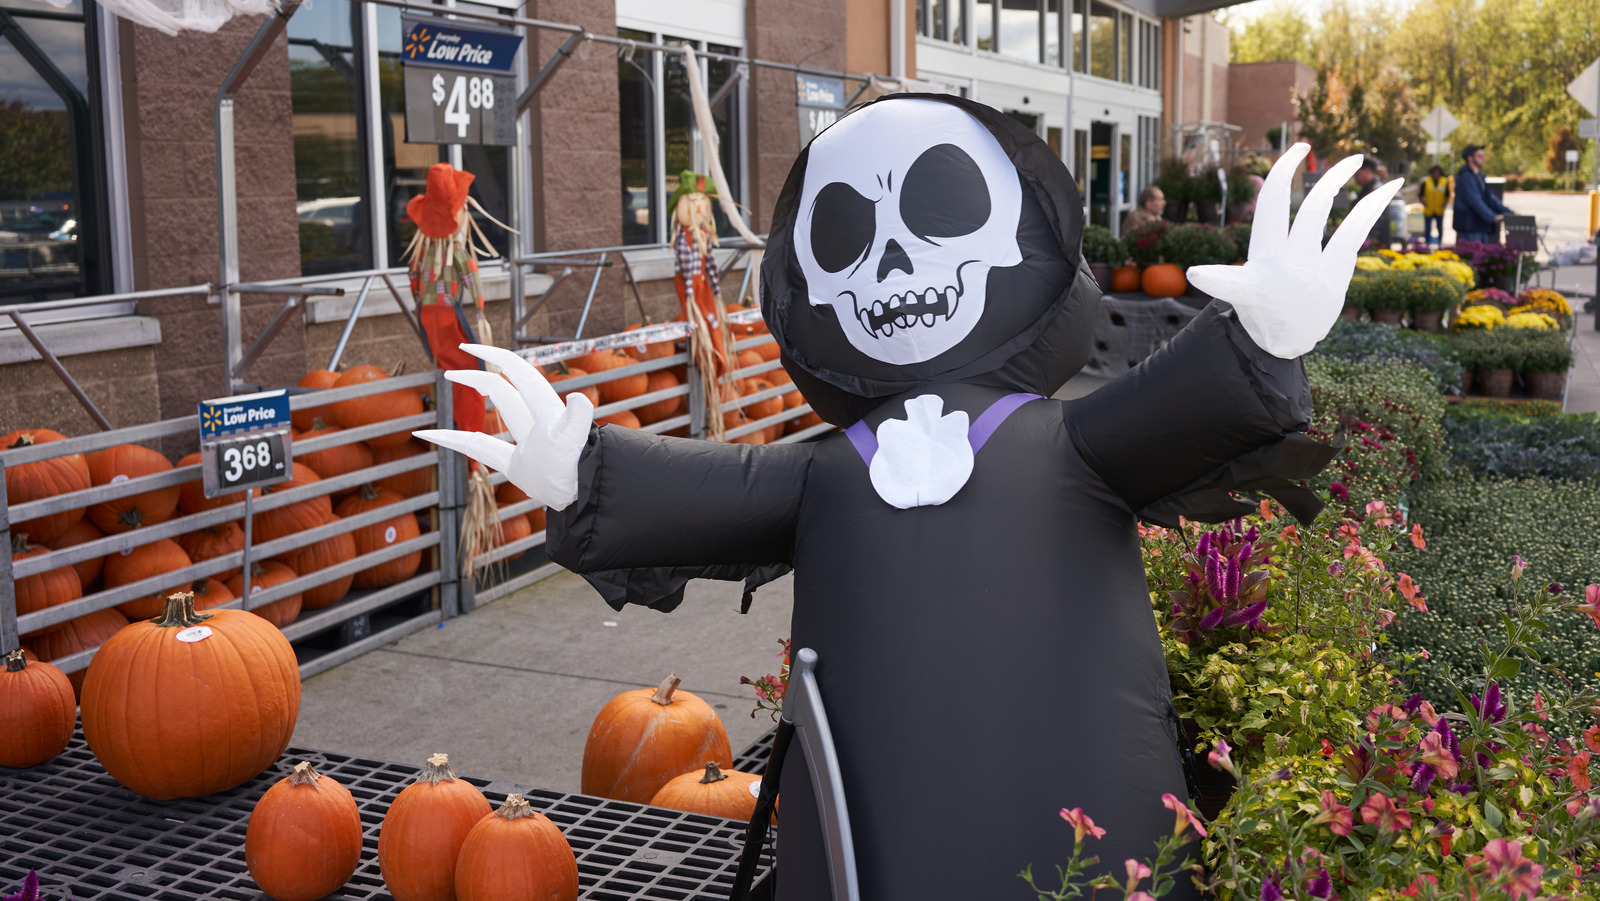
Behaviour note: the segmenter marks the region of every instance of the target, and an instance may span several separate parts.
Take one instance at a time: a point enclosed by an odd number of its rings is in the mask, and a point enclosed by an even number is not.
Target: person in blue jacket
[[[1486,180],[1482,173],[1485,156],[1483,148],[1478,145],[1470,145],[1463,150],[1464,163],[1456,176],[1453,224],[1459,241],[1474,241],[1482,243],[1499,243],[1499,224],[1505,215],[1514,215],[1513,211],[1508,208],[1487,189]]]

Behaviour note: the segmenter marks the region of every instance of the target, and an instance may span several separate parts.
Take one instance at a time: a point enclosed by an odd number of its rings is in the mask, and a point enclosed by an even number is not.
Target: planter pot
[[[1522,375],[1528,395],[1539,399],[1560,400],[1566,381],[1566,372],[1525,371]]]
[[[1217,223],[1217,204],[1213,203],[1206,203],[1196,202],[1195,206],[1197,222],[1214,225]]]
[[[1203,816],[1209,821],[1215,819],[1231,799],[1238,787],[1234,777],[1223,771],[1210,766],[1201,752],[1195,752],[1193,763],[1187,774],[1191,778],[1199,795],[1193,799]],[[1193,721],[1185,719],[1180,722],[1187,747],[1193,747],[1199,742],[1199,729]]]
[[[1491,287],[1497,288],[1515,296],[1516,292],[1515,277],[1511,275],[1504,276],[1496,276],[1488,279],[1489,285]]]
[[[1389,308],[1373,309],[1370,314],[1374,321],[1392,325],[1400,325],[1402,317],[1402,311],[1398,309]]]
[[[1445,332],[1443,320],[1443,311],[1414,312],[1412,319],[1413,321],[1412,328],[1435,334],[1441,334]]]
[[[1474,387],[1474,370],[1465,367],[1462,372],[1460,383],[1460,391],[1463,396],[1470,395]]]
[[[1477,375],[1479,390],[1484,396],[1501,398],[1510,396],[1515,374],[1512,369],[1498,369],[1496,370],[1480,370]]]
[[[1102,292],[1110,291],[1111,281],[1112,267],[1103,263],[1090,263],[1089,266],[1091,272]]]
[[[1169,201],[1165,204],[1162,215],[1163,219],[1170,222],[1177,223],[1186,222],[1189,208],[1189,201]]]
[[[1340,315],[1340,319],[1347,322],[1355,322],[1359,320],[1362,312],[1360,308],[1347,306],[1342,309]]]

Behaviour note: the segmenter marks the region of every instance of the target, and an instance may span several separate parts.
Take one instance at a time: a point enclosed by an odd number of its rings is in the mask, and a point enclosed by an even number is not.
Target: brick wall
[[[1268,150],[1267,130],[1288,123],[1291,143],[1298,134],[1299,127],[1296,121],[1293,100],[1294,94],[1308,92],[1315,84],[1315,71],[1297,60],[1234,64],[1229,67],[1228,90],[1229,120],[1244,129],[1236,135],[1236,146],[1253,150]]]
[[[113,427],[128,427],[160,419],[157,403],[157,347],[138,347],[65,357],[62,363]],[[0,370],[0,382],[8,387],[0,393],[0,434],[22,428],[47,427],[71,436],[97,433],[99,428],[42,360],[10,364]]]
[[[140,290],[219,281],[214,106],[216,89],[264,20],[259,17],[235,19],[214,35],[190,32],[173,37],[123,21],[120,26],[123,91],[135,281]],[[300,274],[287,46],[281,36],[237,97],[235,108],[238,186],[240,270],[244,280],[282,278]],[[161,318],[163,337],[154,365],[161,418],[191,414],[196,400],[225,392],[220,308],[201,297],[143,301],[139,312]],[[297,312],[247,376],[255,381],[293,383],[306,371],[302,320]],[[244,345],[267,325],[283,297],[261,296],[244,298]]]
[[[846,69],[846,0],[747,0],[746,11],[749,56],[835,71]],[[758,233],[767,232],[778,195],[799,150],[794,74],[783,71],[757,67],[753,72],[752,108],[755,112],[749,129],[752,196],[747,204],[752,210],[752,229]]]

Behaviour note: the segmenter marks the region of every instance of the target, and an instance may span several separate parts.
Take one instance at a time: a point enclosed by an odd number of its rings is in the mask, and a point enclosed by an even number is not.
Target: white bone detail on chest
[[[921,395],[905,401],[906,418],[884,420],[874,432],[863,420],[846,429],[846,435],[868,467],[871,483],[881,499],[897,509],[941,505],[953,498],[972,476],[976,454],[1013,411],[1041,395],[1018,392],[1001,398],[970,423],[965,411],[943,412],[944,400],[936,395]]]

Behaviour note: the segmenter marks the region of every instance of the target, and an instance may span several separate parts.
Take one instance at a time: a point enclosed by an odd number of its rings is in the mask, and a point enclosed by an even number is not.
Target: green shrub
[[[1178,157],[1167,157],[1160,161],[1156,185],[1162,189],[1166,202],[1173,203],[1188,202],[1191,198],[1191,182],[1185,161]]]
[[[1453,353],[1464,368],[1485,371],[1504,369],[1518,370],[1522,368],[1526,355],[1528,337],[1531,333],[1526,329],[1499,328],[1465,331],[1452,335],[1450,340]]]
[[[1082,242],[1082,253],[1086,262],[1106,264],[1112,266],[1120,266],[1127,260],[1128,256],[1126,245],[1115,237],[1108,227],[1096,224],[1090,224],[1084,227]]]
[[[1312,394],[1314,413],[1310,436],[1327,443],[1342,435],[1345,445],[1322,475],[1342,486],[1349,509],[1359,510],[1371,500],[1400,501],[1418,478],[1438,473],[1444,464],[1442,420],[1444,403],[1429,372],[1398,359],[1363,362],[1316,354],[1305,357],[1305,367]]]
[[[1562,332],[1535,332],[1531,332],[1524,337],[1523,354],[1521,369],[1525,371],[1554,372],[1566,372],[1573,364],[1573,355],[1570,343],[1566,334]]]
[[[1413,312],[1445,312],[1461,302],[1466,292],[1466,285],[1440,272],[1425,269],[1408,272],[1399,272],[1395,274],[1406,277],[1401,282],[1406,285],[1407,309]]]
[[[1194,223],[1171,228],[1166,232],[1161,242],[1160,252],[1167,262],[1174,263],[1186,269],[1196,265],[1228,264],[1233,260],[1236,250],[1232,239],[1220,228],[1208,224]]]
[[[1316,347],[1314,353],[1353,361],[1402,360],[1427,371],[1432,379],[1436,391],[1442,394],[1460,386],[1462,367],[1452,355],[1447,337],[1410,330],[1405,330],[1375,322],[1349,322],[1339,321]]]
[[[1224,226],[1223,231],[1233,241],[1235,248],[1235,254],[1230,262],[1247,262],[1251,231],[1251,225],[1247,223],[1235,223]]]
[[[1356,270],[1347,289],[1346,305],[1368,310],[1383,309],[1409,310],[1415,312],[1443,312],[1460,303],[1465,294],[1465,286],[1440,272],[1431,270],[1386,270]]]
[[[1164,220],[1158,220],[1132,229],[1123,237],[1130,258],[1140,266],[1149,266],[1161,262],[1165,236],[1172,226]]]
[[[1464,403],[1448,406],[1443,422],[1452,470],[1467,475],[1506,478],[1535,478],[1583,481],[1600,477],[1600,422],[1593,413],[1571,414],[1561,413],[1556,404],[1545,401],[1509,406],[1497,403]]]
[[[1583,586],[1600,580],[1600,484],[1523,479],[1513,480],[1465,478],[1428,484],[1416,493],[1411,512],[1426,534],[1427,550],[1407,560],[1407,571],[1420,584],[1432,613],[1405,617],[1389,636],[1399,649],[1428,649],[1432,666],[1421,673],[1418,690],[1437,699],[1444,687],[1441,669],[1447,666],[1459,677],[1479,664],[1478,640],[1504,641],[1502,617],[1508,602],[1506,588],[1513,555],[1520,555],[1542,581],[1558,583],[1581,597]],[[1589,619],[1579,614],[1565,614],[1548,620],[1549,631],[1542,656],[1562,670],[1580,689],[1593,690],[1600,667],[1600,633]],[[1525,666],[1519,684],[1527,691],[1538,689],[1548,696],[1570,690],[1559,678]],[[1558,734],[1593,723],[1551,723],[1550,732]]]

